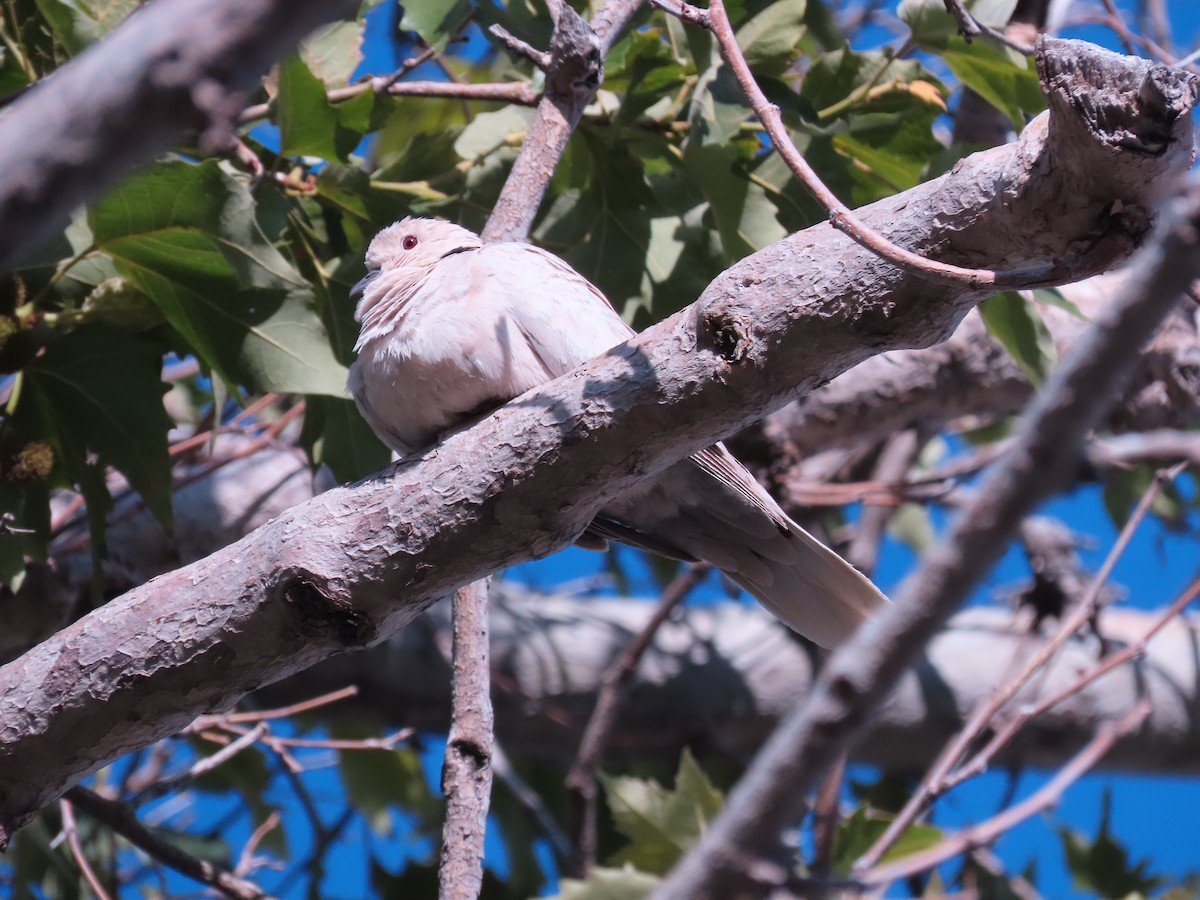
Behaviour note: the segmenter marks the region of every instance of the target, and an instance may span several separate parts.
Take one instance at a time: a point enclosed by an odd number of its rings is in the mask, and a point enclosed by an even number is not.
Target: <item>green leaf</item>
[[[365,817],[377,834],[386,835],[391,830],[390,807],[394,803],[407,813],[419,819],[421,828],[427,831],[435,827],[442,810],[442,803],[430,790],[424,777],[419,754],[411,748],[403,747],[396,750],[375,750],[347,751],[339,754],[338,769],[350,804]],[[354,739],[369,736],[361,730],[353,729]],[[347,736],[346,727],[339,726],[338,735]]]
[[[898,506],[888,524],[888,533],[917,553],[921,553],[931,546],[935,537],[935,533],[929,511],[924,505],[912,503],[903,503]]]
[[[980,303],[979,309],[988,333],[1002,345],[1034,385],[1041,385],[1058,358],[1051,335],[1035,306],[1014,292],[1001,292]]]
[[[122,473],[160,521],[169,526],[171,519],[171,479],[166,435],[172,424],[161,401],[167,388],[161,380],[161,352],[155,345],[106,326],[94,325],[79,328],[49,346],[25,371],[28,394],[21,403],[32,405],[54,431],[71,478],[85,488],[92,473],[109,464]]]
[[[300,444],[306,448],[313,465],[327,465],[340,484],[361,478],[386,466],[391,458],[390,452],[377,438],[357,410],[352,399],[312,396],[306,402],[304,426],[300,436]]]
[[[722,795],[711,784],[686,748],[681,758],[674,791],[668,791],[655,781],[625,776],[619,777],[601,776],[601,782],[618,831],[632,843],[613,857],[614,862],[631,864],[641,871],[663,876],[698,839],[706,826],[718,813],[723,803]]]
[[[142,0],[90,0],[86,4],[77,0],[36,0],[36,4],[54,35],[70,55],[74,56],[102,37],[139,5]]]
[[[897,15],[911,30],[913,40],[924,49],[941,49],[958,31],[958,25],[946,9],[943,0],[903,0],[897,10]],[[965,6],[981,24],[1001,29],[1006,26],[1016,6],[1016,0],[967,0]]]
[[[943,60],[959,80],[1009,117],[1017,131],[1024,127],[1026,115],[1033,115],[1045,109],[1045,101],[1035,67],[1031,62],[1013,51],[997,46],[987,40],[975,40],[968,44],[960,38],[954,37],[940,54]]]
[[[1107,790],[1104,795],[1099,830],[1093,841],[1078,833],[1065,828],[1058,829],[1067,865],[1073,877],[1077,889],[1115,900],[1133,895],[1149,896],[1163,884],[1163,880],[1149,874],[1150,860],[1143,860],[1135,864],[1130,860],[1127,848],[1115,840],[1110,831],[1111,793]]]
[[[1034,290],[1032,294],[1035,301],[1044,305],[1058,308],[1083,321],[1088,321],[1088,317],[1080,309],[1077,305],[1064,296],[1060,290],[1056,288]]]
[[[848,873],[856,860],[863,855],[886,830],[894,817],[871,813],[864,804],[858,807],[851,816],[842,822],[835,837],[832,861],[834,871],[843,874]],[[942,838],[942,830],[925,825],[915,824],[908,827],[884,856],[882,861],[892,861],[936,845]]]
[[[642,872],[627,864],[621,869],[598,867],[593,868],[586,881],[565,878],[560,880],[558,893],[547,900],[640,900],[650,895],[660,883],[660,879]]]
[[[977,39],[968,43],[957,34],[957,26],[941,0],[904,0],[897,13],[910,27],[913,41],[923,50],[940,55],[959,80],[1008,116],[1017,130],[1023,128],[1025,115],[1039,112],[1046,107],[1036,71],[1032,63],[1020,54],[987,40]],[[980,22],[995,28],[1004,28],[1015,9],[1015,0],[977,0],[966,5]]]
[[[507,106],[500,110],[478,114],[463,130],[454,143],[454,150],[463,160],[476,160],[489,155],[505,145],[516,145],[521,141],[535,114],[533,110],[516,106]]]
[[[400,28],[414,31],[437,53],[444,51],[450,40],[458,34],[466,23],[471,13],[471,4],[466,0],[410,0],[403,5],[404,16],[400,24]],[[514,7],[523,5],[518,3]]]
[[[778,0],[769,4],[738,29],[736,36],[747,62],[754,70],[769,74],[779,75],[783,73],[793,61],[797,53],[797,47],[806,30],[805,20],[807,0]]]
[[[308,69],[330,89],[345,86],[363,59],[362,47],[364,21],[339,21],[327,24],[319,28],[303,41],[298,52]]]
[[[1146,493],[1157,476],[1157,471],[1154,466],[1144,464],[1128,469],[1109,467],[1104,472],[1103,502],[1110,518],[1119,530],[1125,525],[1133,509]],[[1181,530],[1188,525],[1189,504],[1175,483],[1169,483],[1164,486],[1149,509],[1167,529]]]
[[[0,582],[14,593],[20,588],[26,568],[26,558],[44,559],[50,530],[49,491],[45,481],[36,481],[28,484],[12,483],[11,472],[4,472],[4,483],[0,485],[0,514],[11,515],[10,527],[0,530]]]
[[[831,188],[857,206],[917,184],[926,174],[931,158],[943,148],[933,134],[934,123],[945,112],[944,89],[936,77],[916,61],[894,60],[882,53],[858,53],[846,48],[816,58],[801,87],[800,100],[817,110],[819,126],[805,156]]]
[[[592,138],[584,132],[571,144],[571,164],[587,187],[581,190],[569,189],[558,196],[547,211],[536,231],[537,239],[556,252],[598,287],[619,310],[630,297],[641,297],[649,232],[648,211],[653,201],[647,188],[639,162],[625,147],[611,147]]]
[[[275,113],[281,136],[281,154],[287,156],[314,156],[329,160],[347,160],[369,127],[374,98],[373,92],[365,91],[339,104],[329,103],[325,83],[313,73],[299,55],[293,53],[280,64]]]
[[[85,299],[81,310],[85,315],[125,331],[135,332],[147,330],[163,323],[163,316],[152,300],[139,290],[125,278],[113,277],[104,280],[93,289]]]
[[[255,220],[253,199],[244,185],[211,160],[197,165],[177,161],[156,164],[122,184],[93,207],[89,217],[97,247],[112,257],[117,273],[154,301],[172,327],[184,338],[202,362],[232,386],[243,385],[254,390],[344,396],[346,370],[334,357],[325,329],[314,311],[311,287],[264,236]]]

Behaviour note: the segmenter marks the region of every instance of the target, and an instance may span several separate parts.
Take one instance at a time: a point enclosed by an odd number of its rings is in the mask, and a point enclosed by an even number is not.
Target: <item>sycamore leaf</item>
[[[318,78],[299,55],[293,53],[280,64],[278,78],[279,88],[274,111],[280,128],[282,154],[286,156],[314,156],[329,160],[347,160],[369,128],[374,99],[373,91],[365,91],[346,101],[336,104],[329,101],[325,82]]]
[[[408,0],[403,4],[404,16],[400,24],[401,29],[415,31],[430,48],[440,54],[445,49],[451,39],[457,35],[466,23],[472,12],[471,5],[467,0]],[[514,8],[524,4],[513,4]]]
[[[1057,360],[1057,355],[1051,334],[1034,305],[1013,292],[1003,292],[986,299],[978,307],[988,333],[1002,345],[1034,385],[1041,385]]]
[[[706,826],[718,813],[723,803],[722,795],[711,784],[687,749],[682,756],[674,790],[670,792],[655,781],[631,777],[600,777],[618,831],[632,842],[614,857],[614,862],[631,864],[643,872],[664,876],[700,836]]]
[[[306,403],[304,426],[300,436],[300,443],[306,450],[313,465],[327,465],[339,483],[349,482],[365,476],[386,466],[391,457],[390,452],[379,440],[358,412],[352,400],[345,398],[311,396]]]
[[[640,900],[650,895],[660,883],[660,879],[642,872],[627,864],[622,868],[593,867],[586,881],[564,878],[559,883],[560,891],[547,900]]]
[[[53,343],[24,371],[29,394],[21,402],[32,405],[57,439],[70,478],[86,487],[90,468],[111,464],[127,478],[159,520],[168,526],[171,520],[171,479],[166,435],[172,424],[161,401],[166,388],[161,379],[161,351],[153,344],[106,326],[94,325],[81,327]]]
[[[97,248],[111,257],[118,274],[153,302],[201,361],[233,386],[243,385],[254,390],[344,395],[346,370],[334,357],[326,331],[313,309],[312,288],[263,234],[255,219],[253,199],[244,185],[211,160],[197,165],[177,161],[155,164],[117,187],[91,209],[89,218]]]
[[[860,805],[839,827],[834,842],[832,864],[835,872],[848,873],[854,862],[867,851],[891,824],[892,816],[873,813],[864,805]],[[927,825],[915,824],[908,827],[883,857],[883,861],[892,861],[928,848],[938,843],[942,838],[941,830]]]

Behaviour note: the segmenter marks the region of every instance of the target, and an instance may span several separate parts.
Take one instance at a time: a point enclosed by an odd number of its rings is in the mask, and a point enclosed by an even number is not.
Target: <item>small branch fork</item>
[[[998,714],[1036,674],[1046,666],[1069,639],[1095,617],[1102,591],[1113,569],[1155,501],[1166,487],[1184,469],[1181,464],[1169,471],[1160,472],[1144,493],[1084,595],[1060,624],[1059,628],[1017,672],[974,710],[969,720],[948,744],[900,812],[885,831],[856,863],[856,868],[868,869],[878,864],[884,855],[933,800],[968,777],[964,771],[955,772],[954,768]],[[973,773],[981,769],[1001,746],[999,733],[966,769]],[[1091,673],[1071,693],[1075,693],[1103,673]],[[1016,732],[1004,729],[1004,743]],[[1149,639],[1162,625],[1156,625],[1145,639]],[[1054,701],[1060,703],[1068,694]]]
[[[1007,270],[973,269],[933,260],[899,246],[868,225],[843,204],[821,180],[796,147],[783,123],[779,108],[769,101],[758,86],[740,49],[722,0],[711,0],[709,8],[704,10],[676,0],[650,0],[652,5],[686,22],[709,30],[718,41],[724,61],[732,70],[750,105],[771,138],[772,144],[796,177],[817,201],[829,212],[831,225],[868,250],[908,272],[931,281],[981,290],[1016,289],[1043,282],[1058,275],[1062,264],[1042,264]]]
[[[586,878],[596,861],[597,845],[597,790],[596,775],[607,743],[615,726],[625,690],[658,631],[672,613],[712,569],[707,563],[691,564],[677,575],[664,589],[658,606],[641,630],[603,675],[596,702],[565,782],[573,797],[577,815],[575,868],[578,876]]]
[[[488,583],[485,579],[458,589],[452,600],[452,718],[443,767],[442,784],[447,804],[439,871],[439,896],[445,900],[467,900],[478,896],[482,887],[484,838],[492,784],[493,712],[490,697],[488,619]]]
[[[292,738],[270,734],[269,721],[287,718],[355,696],[358,689],[352,686],[280,708],[197,717],[182,733],[225,745],[213,755],[204,757],[180,773],[159,778],[166,757],[158,754],[148,767],[150,773],[133,773],[117,792],[133,791],[135,804],[144,803],[213,770],[256,743],[275,751],[293,776],[305,768],[288,750],[298,748],[349,751],[372,749],[390,750],[413,734],[413,729],[405,729],[382,738],[354,740]],[[189,854],[140,823],[132,804],[104,796],[81,785],[68,790],[62,802],[63,832],[86,880],[99,897],[105,896],[86,863],[75,826],[72,804],[146,853],[156,861],[221,892],[225,896],[242,900],[265,897],[263,890],[244,878],[257,866],[253,853],[265,835],[280,823],[278,815],[273,813],[258,827],[242,851],[236,871],[231,874]]]
[[[193,856],[160,837],[140,822],[133,811],[126,804],[106,798],[82,786],[75,786],[65,794],[65,800],[120,835],[159,862],[193,879],[216,889],[225,896],[239,900],[257,900],[266,896],[258,886]]]
[[[1033,816],[1057,804],[1068,787],[1095,766],[1119,739],[1136,731],[1150,712],[1150,702],[1144,699],[1120,721],[1107,723],[1100,727],[1094,737],[1044,786],[1026,799],[990,819],[960,832],[934,846],[858,876],[859,883],[869,886],[882,886],[897,880],[928,871],[973,849],[993,843],[1008,831]]]

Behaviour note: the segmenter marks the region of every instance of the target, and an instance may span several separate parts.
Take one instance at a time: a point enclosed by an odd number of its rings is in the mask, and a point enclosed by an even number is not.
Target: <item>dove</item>
[[[402,456],[433,446],[445,433],[623,343],[635,334],[597,288],[556,256],[524,242],[485,243],[468,229],[441,220],[407,217],[380,231],[366,252],[367,274],[351,291],[360,332],[347,385],[366,421],[385,444]],[[720,442],[662,471],[605,506],[579,542],[596,546],[612,538],[674,559],[711,563],[795,631],[826,649],[838,645],[887,600],[872,582],[794,522]]]

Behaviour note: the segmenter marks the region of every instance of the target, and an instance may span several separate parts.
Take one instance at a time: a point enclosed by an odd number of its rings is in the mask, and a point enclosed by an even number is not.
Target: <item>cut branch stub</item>
[[[1195,106],[1200,88],[1200,79],[1185,70],[1157,65],[1148,60],[1130,57],[1104,50],[1086,42],[1042,37],[1038,40],[1036,60],[1042,84],[1051,106],[1063,122],[1076,122],[1086,127],[1098,142],[1122,149],[1158,155],[1179,142],[1178,127],[1181,118]],[[1072,116],[1061,116],[1068,106],[1075,112]]]

